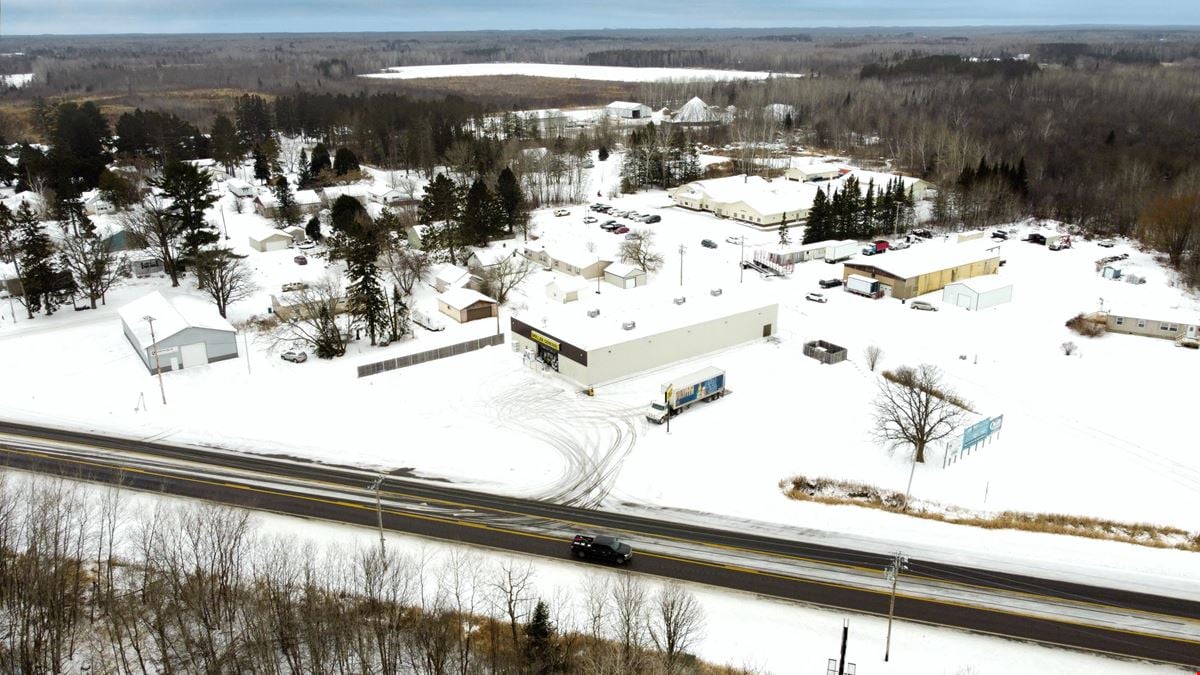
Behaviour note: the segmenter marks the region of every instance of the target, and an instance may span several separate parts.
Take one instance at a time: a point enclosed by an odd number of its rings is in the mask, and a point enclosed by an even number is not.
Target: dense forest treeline
[[[261,531],[250,512],[209,505],[172,505],[162,501],[146,503],[115,488],[97,488],[55,479],[0,476],[0,673],[90,672],[99,675],[148,675],[158,673],[316,673],[340,675],[367,673],[433,675],[463,674],[622,673],[731,675],[747,671],[708,665],[691,654],[703,636],[705,612],[695,597],[680,585],[666,584],[655,590],[633,574],[594,575],[582,588],[550,590],[541,585],[532,566],[512,560],[488,562],[473,554],[456,551],[442,554],[389,542],[386,547],[317,546]]]

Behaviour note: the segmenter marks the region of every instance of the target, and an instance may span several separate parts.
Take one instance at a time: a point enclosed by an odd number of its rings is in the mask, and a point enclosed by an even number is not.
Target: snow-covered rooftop
[[[759,308],[769,307],[777,304],[748,293],[743,293],[731,286],[714,297],[710,286],[669,287],[650,285],[633,289],[582,295],[579,302],[562,305],[551,305],[520,313],[517,318],[534,328],[543,329],[555,337],[587,350],[605,347]],[[636,324],[629,331],[623,327],[628,321]],[[686,302],[676,305],[675,298],[686,297]],[[594,309],[600,311],[594,318],[587,314]]]
[[[152,346],[150,323],[144,319],[149,316],[154,318],[154,339],[159,342],[188,328],[200,328],[235,332],[234,328],[226,319],[222,318],[214,305],[200,298],[186,295],[164,294],[156,290],[122,307],[117,311],[143,349]]]
[[[466,288],[457,288],[446,291],[438,296],[438,300],[450,307],[457,310],[461,310],[481,301],[492,304],[497,304],[495,300],[472,289]]]
[[[614,101],[606,106],[610,109],[614,109],[637,110],[647,106],[643,104],[634,102],[622,101]]]
[[[315,190],[296,190],[293,194],[296,205],[301,206],[310,206],[320,204],[321,199]],[[277,201],[273,192],[268,191],[264,191],[257,196],[258,201],[266,208],[272,208],[277,206]]]
[[[701,123],[716,122],[721,120],[721,116],[711,110],[707,104],[698,97],[694,97],[678,109],[672,119],[673,122],[682,123]]]
[[[293,237],[284,231],[267,226],[252,224],[247,227],[247,236],[251,241],[262,242],[274,239],[284,238],[290,241]]]
[[[738,175],[727,177],[697,181],[685,185],[676,192],[680,196],[699,199],[705,196],[710,200],[726,204],[742,202],[762,215],[769,214],[805,211],[811,207],[819,188],[813,184],[784,180],[769,181],[759,176]]]
[[[998,274],[990,274],[970,278],[958,281],[948,285],[960,284],[975,292],[980,294],[1012,286],[1012,280]]]
[[[615,262],[605,268],[605,273],[614,275],[620,278],[628,278],[645,272],[642,269],[628,263],[622,262]]]
[[[986,248],[976,243],[965,243],[946,246],[929,246],[919,245],[906,250],[894,251],[848,262],[845,265],[857,267],[872,267],[901,279],[906,279],[937,271],[981,261],[1000,257],[999,249],[994,245],[988,244]]]
[[[572,275],[568,276],[558,275],[552,281],[547,284],[548,287],[552,286],[565,293],[582,290],[591,286],[592,282],[582,277]]]

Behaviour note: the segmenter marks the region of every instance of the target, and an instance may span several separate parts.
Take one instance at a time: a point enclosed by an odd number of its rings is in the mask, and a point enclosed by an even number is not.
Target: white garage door
[[[204,342],[185,345],[181,349],[183,368],[204,365],[208,363],[207,349]]]

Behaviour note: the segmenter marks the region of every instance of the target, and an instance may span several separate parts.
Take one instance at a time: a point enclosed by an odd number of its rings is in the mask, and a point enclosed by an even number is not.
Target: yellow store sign
[[[536,331],[532,330],[530,332],[531,339],[556,351],[560,350],[560,343],[557,341],[543,335]]]

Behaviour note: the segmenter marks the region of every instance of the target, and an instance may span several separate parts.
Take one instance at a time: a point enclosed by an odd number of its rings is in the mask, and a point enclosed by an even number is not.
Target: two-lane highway
[[[567,556],[567,534],[579,530],[616,532],[637,546],[634,571],[859,612],[885,614],[888,598],[882,572],[891,560],[880,554],[599,510],[593,510],[471,491],[444,484],[389,476],[381,489],[385,529],[556,559]],[[911,560],[895,606],[898,618],[1148,660],[1195,667],[1200,661],[1200,602],[1005,573],[924,560]],[[134,489],[195,498],[296,516],[375,527],[374,493],[367,488],[377,475],[361,469],[202,448],[184,447],[97,434],[0,422],[0,463],[16,468],[103,483],[119,482]]]

